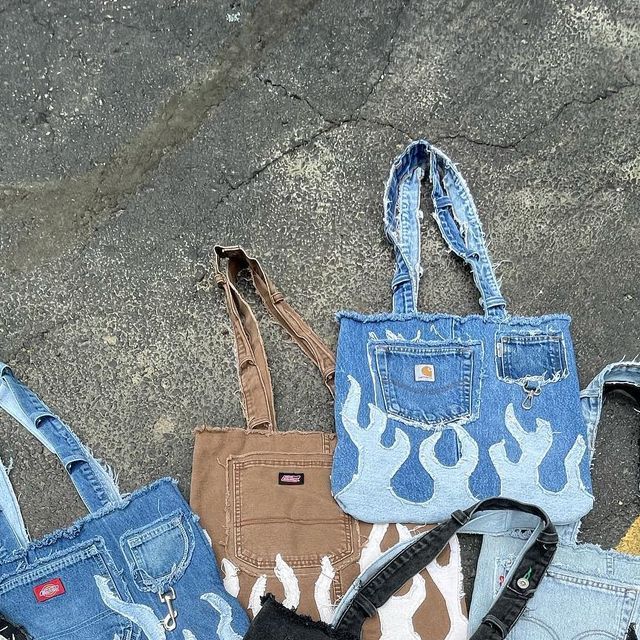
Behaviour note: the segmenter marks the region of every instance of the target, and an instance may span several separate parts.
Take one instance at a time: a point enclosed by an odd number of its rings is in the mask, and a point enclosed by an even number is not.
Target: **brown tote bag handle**
[[[266,274],[258,261],[251,257],[239,246],[228,247],[216,246],[215,274],[216,282],[225,292],[225,298],[235,340],[240,383],[243,395],[248,429],[264,429],[272,431],[276,429],[276,421],[271,377],[263,342],[255,315],[237,289],[237,281],[240,271],[249,270],[255,288],[270,314],[317,367],[321,373],[325,384],[333,396],[334,390],[335,359],[333,354],[320,338],[288,303]],[[226,273],[222,269],[222,261],[228,259]]]

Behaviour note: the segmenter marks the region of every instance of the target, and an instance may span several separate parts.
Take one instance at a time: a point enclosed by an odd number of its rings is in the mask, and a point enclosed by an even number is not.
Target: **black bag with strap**
[[[0,616],[0,639],[5,640],[29,640],[29,639],[25,632],[17,627],[11,624]]]
[[[263,599],[263,607],[254,619],[244,640],[360,640],[363,623],[376,612],[406,582],[437,558],[454,534],[464,531],[464,527],[472,520],[489,517],[493,511],[513,510],[538,516],[540,523],[519,558],[517,568],[499,592],[491,608],[470,640],[503,640],[514,626],[544,576],[557,548],[558,538],[555,528],[544,511],[534,506],[503,498],[490,498],[462,511],[456,511],[449,520],[411,540],[396,545],[362,573],[345,595],[337,609],[331,625],[315,621],[286,608],[270,594]]]

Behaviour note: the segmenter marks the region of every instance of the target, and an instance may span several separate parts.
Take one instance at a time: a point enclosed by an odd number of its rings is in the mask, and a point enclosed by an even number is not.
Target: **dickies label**
[[[56,578],[36,586],[33,589],[34,594],[38,603],[42,603],[65,593],[65,588],[60,578]]]
[[[304,485],[304,474],[300,473],[280,472],[278,475],[278,485],[286,485],[295,486]]]

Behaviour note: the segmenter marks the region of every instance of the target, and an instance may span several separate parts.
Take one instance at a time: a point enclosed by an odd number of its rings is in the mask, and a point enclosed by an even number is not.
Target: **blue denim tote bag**
[[[580,411],[579,388],[568,315],[548,315],[536,317],[509,316],[496,279],[472,196],[452,160],[425,140],[412,142],[392,165],[384,202],[386,235],[394,248],[396,267],[392,282],[393,312],[364,315],[354,312],[340,312],[336,375],[336,423],[338,442],[332,473],[333,495],[348,514],[367,522],[435,523],[445,519],[452,509],[465,508],[487,497],[502,496],[540,505],[557,524],[575,521],[592,508],[591,483],[586,455],[586,426]],[[416,306],[420,276],[420,185],[425,172],[430,177],[435,220],[449,248],[468,264],[480,293],[484,315],[458,316],[440,313],[418,313]],[[498,531],[527,522],[518,514],[494,519],[490,530]]]
[[[248,619],[237,601],[225,592],[208,538],[172,479],[162,479],[129,495],[121,495],[110,472],[99,463],[71,430],[44,405],[31,391],[18,381],[7,366],[0,362],[0,406],[23,425],[60,459],[90,513],[66,529],[56,531],[38,540],[30,540],[5,468],[0,463],[0,617],[34,640],[240,640],[248,626]]]
[[[577,524],[561,534],[561,540],[570,540],[559,545],[546,577],[535,594],[516,628],[506,637],[510,640],[637,640],[636,630],[640,631],[640,557],[629,555],[612,550],[606,551],[595,545],[576,542],[578,528]],[[509,535],[485,536],[477,568],[471,607],[470,626],[476,628],[491,605],[493,597],[511,577],[514,564],[526,541],[525,532],[513,532]],[[623,362],[607,366],[582,393],[583,410],[589,425],[589,460],[593,458],[593,444],[606,390],[623,390],[634,396],[640,406],[640,363]]]

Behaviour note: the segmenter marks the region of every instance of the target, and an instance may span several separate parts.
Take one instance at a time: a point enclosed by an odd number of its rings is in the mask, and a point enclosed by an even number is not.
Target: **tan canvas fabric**
[[[382,552],[412,532],[402,525],[370,525],[356,521],[342,511],[331,496],[329,477],[336,435],[319,431],[277,431],[271,380],[264,347],[255,317],[236,287],[239,272],[248,269],[255,287],[270,313],[318,368],[329,391],[333,392],[334,355],[276,290],[257,261],[248,257],[242,249],[216,247],[216,280],[223,289],[235,339],[241,388],[247,424],[246,429],[203,426],[196,433],[190,502],[208,532],[225,579],[225,587],[255,615],[260,608],[260,596],[270,591],[282,602],[304,614],[330,622],[334,606],[360,571],[374,561]],[[365,627],[365,640],[466,640],[466,612],[461,593],[461,573],[459,547],[456,539],[442,557],[405,587],[381,610],[379,619],[369,621]],[[226,272],[222,271],[221,259],[228,258]]]

